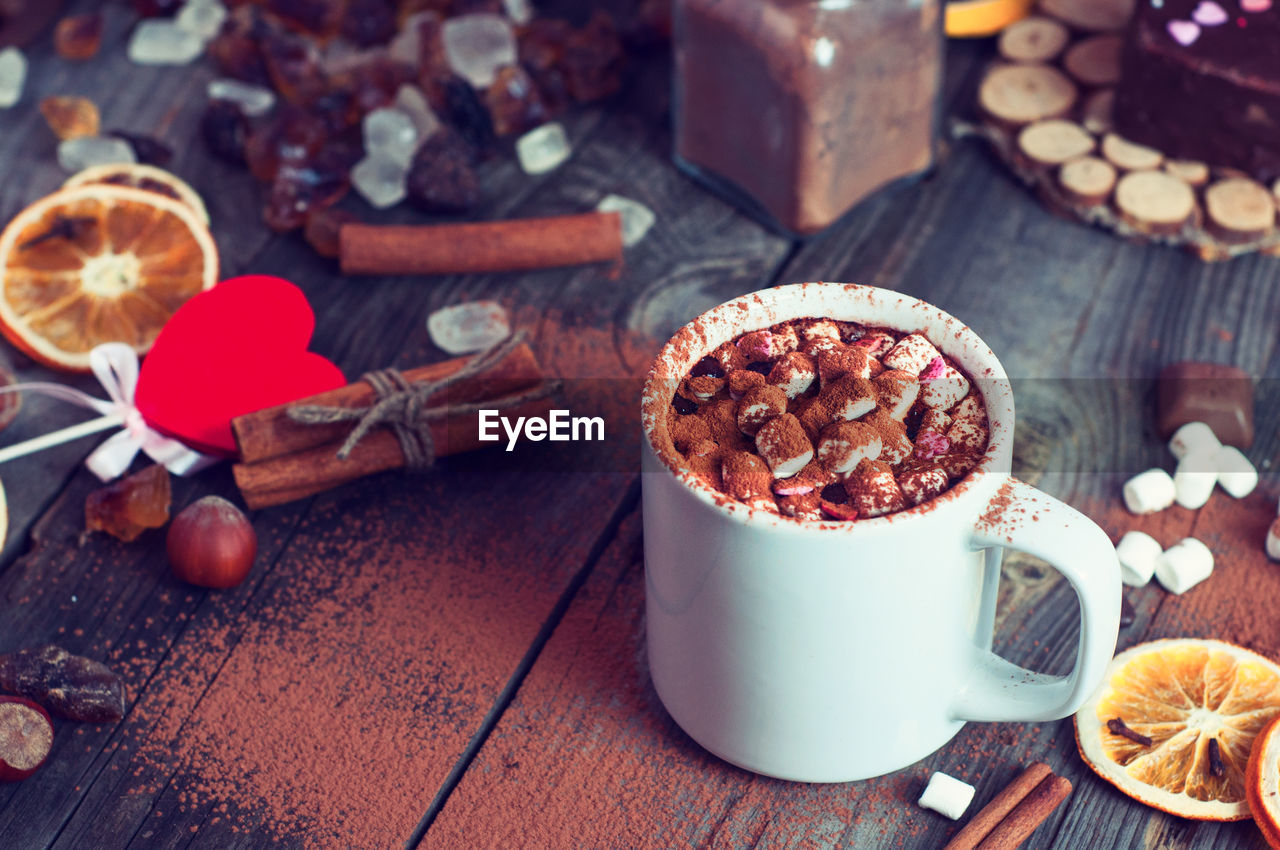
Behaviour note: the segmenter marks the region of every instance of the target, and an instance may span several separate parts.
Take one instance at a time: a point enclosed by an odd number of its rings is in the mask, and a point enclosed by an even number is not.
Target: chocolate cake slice
[[[1139,0],[1123,49],[1121,79],[1116,92],[1114,120],[1118,132],[1136,142],[1152,146],[1174,158],[1199,160],[1212,165],[1234,168],[1267,182],[1280,175],[1280,0]]]

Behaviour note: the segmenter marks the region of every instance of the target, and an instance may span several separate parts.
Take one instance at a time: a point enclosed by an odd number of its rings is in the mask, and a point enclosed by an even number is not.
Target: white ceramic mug
[[[1121,597],[1120,569],[1109,537],[1083,514],[1010,476],[1015,406],[1006,373],[987,345],[962,323],[931,305],[892,291],[846,284],[807,283],[759,291],[714,308],[677,333],[660,353],[646,381],[643,402],[643,504],[648,652],[653,684],[670,714],[695,741],[727,761],[762,774],[799,781],[849,781],[877,776],[910,765],[949,741],[967,721],[1046,721],[1073,714],[1099,683],[1116,645]],[[794,318],[823,317],[922,333],[965,368],[985,396],[990,430],[989,450],[970,474],[934,500],[891,516],[850,522],[799,521],[727,501],[688,473],[677,473],[662,459],[675,451],[667,430],[667,410],[683,375],[709,351],[740,334]],[[1065,678],[1034,673],[990,652],[1002,546],[1043,557],[1069,580],[1078,596],[1082,615],[1075,670]]]

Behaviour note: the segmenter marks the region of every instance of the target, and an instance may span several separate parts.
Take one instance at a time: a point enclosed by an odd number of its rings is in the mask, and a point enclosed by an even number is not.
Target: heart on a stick
[[[229,279],[191,298],[167,321],[141,366],[135,398],[136,407],[150,426],[200,451],[228,456],[237,453],[229,422],[235,417],[344,386],[347,382],[335,364],[308,350],[315,325],[314,315],[302,291],[290,282],[271,276],[252,275]]]

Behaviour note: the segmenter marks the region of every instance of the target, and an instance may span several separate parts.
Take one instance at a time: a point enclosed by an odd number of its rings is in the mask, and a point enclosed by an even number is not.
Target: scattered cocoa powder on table
[[[159,653],[142,640],[114,647],[113,658],[130,677],[137,704],[123,727],[128,795],[154,795],[150,818],[204,818],[198,829],[268,835],[280,845],[310,847],[399,847],[408,838],[595,539],[582,526],[603,523],[635,474],[641,378],[658,344],[589,327],[565,327],[554,317],[542,317],[533,347],[551,374],[567,375],[568,407],[605,418],[611,433],[606,445],[581,468],[510,470],[513,456],[491,451],[450,462],[410,482],[392,477],[318,497],[280,561],[272,566],[242,611],[214,599],[203,604],[151,678],[149,666],[129,659]],[[522,517],[545,501],[557,504],[531,528]]]

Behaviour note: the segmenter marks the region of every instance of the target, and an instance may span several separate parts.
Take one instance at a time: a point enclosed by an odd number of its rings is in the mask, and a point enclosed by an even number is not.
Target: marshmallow
[[[967,420],[980,423],[986,423],[986,411],[976,395],[971,394],[965,397],[956,407],[952,414],[953,421]]]
[[[747,362],[755,362],[771,360],[777,355],[773,343],[773,334],[767,330],[761,330],[748,333],[742,336],[736,343],[737,350],[741,353]]]
[[[947,453],[950,448],[950,442],[945,435],[932,431],[922,429],[917,434],[914,449],[915,456],[923,460],[930,460]]]
[[[904,420],[914,404],[920,392],[920,385],[912,374],[898,370],[886,370],[871,381],[876,388],[878,404],[893,418],[900,421]]]
[[[970,383],[961,373],[941,358],[937,358],[920,377],[921,385],[920,400],[931,409],[946,410],[960,402],[969,394]],[[941,363],[935,370],[934,363]]]
[[[939,352],[926,337],[920,334],[910,334],[898,341],[883,357],[882,361],[886,368],[905,371],[914,376],[919,375],[931,361],[940,356]]]
[[[1158,557],[1155,566],[1155,576],[1166,590],[1179,595],[1185,592],[1208,577],[1213,569],[1213,554],[1200,540],[1189,537],[1183,539]]]
[[[789,399],[794,399],[809,389],[816,377],[816,370],[813,358],[798,352],[791,352],[777,360],[768,376],[768,382],[782,389]]]
[[[891,464],[898,464],[911,455],[914,450],[914,446],[907,434],[905,428],[902,423],[892,418],[882,410],[876,410],[863,420],[869,425],[880,435],[883,443],[880,459]]]
[[[787,399],[785,393],[777,387],[769,386],[752,388],[744,394],[737,407],[737,423],[741,431],[748,436],[754,436],[766,422],[785,413],[787,408]]]
[[[820,520],[822,516],[820,508],[821,498],[819,491],[811,491],[804,494],[787,495],[781,496],[778,500],[778,507],[781,513],[787,516],[804,520]]]
[[[823,467],[840,476],[848,474],[864,459],[874,460],[878,459],[883,448],[882,440],[872,428],[864,424],[855,422],[838,422],[823,429],[818,445],[817,456]]]
[[[958,820],[964,813],[972,801],[975,794],[975,787],[942,772],[933,772],[924,791],[918,801],[919,806],[935,811],[953,820]]]
[[[765,461],[756,455],[746,451],[733,451],[725,454],[721,461],[721,475],[725,491],[734,498],[743,501],[750,501],[756,498],[769,495],[771,482],[773,477]]]
[[[932,431],[939,434],[945,434],[952,423],[952,418],[944,411],[936,409],[929,409],[924,414],[921,420],[919,428],[922,431]]]
[[[771,420],[762,426],[756,436],[756,448],[776,478],[787,478],[797,474],[814,458],[813,446],[799,421],[794,415],[786,413]]]
[[[865,349],[868,354],[873,357],[892,348],[898,342],[892,335],[882,331],[873,331],[866,334],[853,343],[857,347]]]
[[[785,324],[781,330],[772,331],[772,349],[778,357],[797,350],[799,346],[799,340],[795,328],[790,324]]]
[[[1116,552],[1121,568],[1121,577],[1124,584],[1136,587],[1147,585],[1154,573],[1156,561],[1163,552],[1161,545],[1152,536],[1140,531],[1128,531],[1116,546]]]
[[[1265,544],[1266,552],[1269,558],[1276,560],[1280,560],[1280,516],[1270,524],[1268,531]]]
[[[1180,459],[1173,478],[1175,490],[1175,499],[1179,505],[1192,510],[1199,509],[1207,502],[1217,481],[1213,455],[1197,452],[1189,453]]]
[[[1123,499],[1128,510],[1135,514],[1150,514],[1166,509],[1172,505],[1176,496],[1176,490],[1173,479],[1163,469],[1153,468],[1130,479],[1123,487]]]
[[[1222,445],[1210,427],[1202,422],[1191,422],[1183,425],[1174,432],[1168,444],[1170,450],[1179,461],[1189,454],[1201,451],[1211,454],[1217,451]]]
[[[823,319],[814,322],[801,331],[801,338],[807,343],[823,340],[828,340],[839,344],[841,340],[839,327],[832,320]]]
[[[950,453],[939,457],[935,461],[947,474],[950,479],[957,479],[967,474],[977,463],[978,458],[974,455],[969,453]]]
[[[836,420],[854,420],[866,415],[877,408],[877,395],[876,388],[870,381],[851,375],[846,375],[823,389],[818,398]]]
[[[835,420],[829,406],[818,399],[811,399],[808,404],[798,405],[796,414],[801,424],[805,429],[810,438],[816,442],[823,428]]]
[[[847,347],[842,349],[822,352],[817,355],[817,365],[820,383],[824,388],[847,374],[868,380],[872,374],[871,359],[864,349],[857,347]]]
[[[892,513],[905,507],[905,498],[895,478],[891,467],[883,461],[861,460],[844,484],[849,497],[849,503],[861,517],[870,518]]]
[[[957,418],[945,434],[951,446],[961,451],[978,452],[985,450],[988,440],[988,432],[985,423],[969,418]]]
[[[1221,446],[1214,456],[1214,467],[1217,471],[1217,481],[1229,495],[1238,499],[1247,496],[1257,486],[1259,478],[1257,470],[1240,450],[1231,446]]]
[[[816,356],[822,352],[835,350],[842,346],[838,327],[832,322],[825,319],[803,329],[800,333],[801,343],[800,350],[812,356]]]
[[[752,388],[766,385],[766,376],[749,369],[736,369],[729,372],[726,378],[726,383],[728,387],[730,396],[735,401],[740,400],[745,393]]]
[[[716,395],[724,385],[724,379],[708,376],[690,377],[685,380],[685,396],[700,402],[706,402]]]
[[[941,468],[934,466],[916,468],[899,476],[898,484],[903,494],[912,505],[918,505],[940,494],[947,486],[949,478],[946,472]]]

